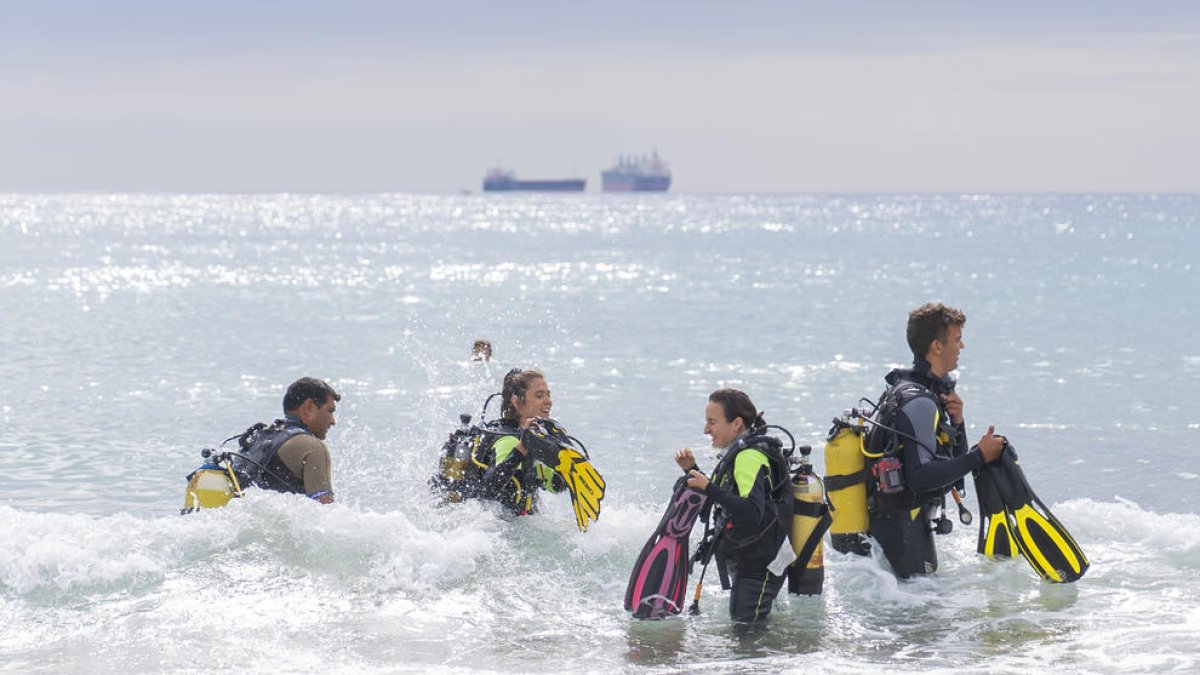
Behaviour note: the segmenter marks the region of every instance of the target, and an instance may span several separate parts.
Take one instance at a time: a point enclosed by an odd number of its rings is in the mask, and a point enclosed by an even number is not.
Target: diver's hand
[[[523,432],[519,437],[519,441],[515,448],[523,457],[527,457],[529,453],[523,442],[525,435]],[[533,417],[521,419],[518,425],[519,429],[524,430],[528,428],[532,422],[538,418]]]
[[[526,455],[531,450],[539,453],[539,456],[556,456],[559,446],[545,434],[545,430],[540,424],[540,418],[534,423],[521,430],[518,448],[523,448]]]
[[[956,425],[961,425],[963,422],[963,401],[956,392],[941,395],[941,400],[952,422]]]
[[[709,485],[709,481],[707,477],[697,469],[693,469],[688,472],[687,486],[702,492],[706,490],[707,486]]]
[[[675,455],[675,460],[677,464],[685,473],[697,468],[695,457],[693,451],[689,448],[684,448],[678,449]]]
[[[990,463],[1000,458],[1003,452],[1007,440],[1002,436],[994,434],[994,425],[990,425],[987,431],[981,438],[977,445],[983,456],[985,463]]]

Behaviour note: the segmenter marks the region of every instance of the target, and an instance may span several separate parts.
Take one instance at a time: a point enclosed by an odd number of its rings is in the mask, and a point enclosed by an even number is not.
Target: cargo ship
[[[667,164],[661,161],[656,151],[649,156],[625,156],[619,157],[615,166],[602,172],[602,189],[606,192],[652,191],[665,191],[670,187],[671,175]]]
[[[579,192],[584,191],[586,184],[586,179],[518,180],[515,171],[496,168],[488,171],[483,181],[483,191],[487,192],[504,191],[542,191],[565,192]]]

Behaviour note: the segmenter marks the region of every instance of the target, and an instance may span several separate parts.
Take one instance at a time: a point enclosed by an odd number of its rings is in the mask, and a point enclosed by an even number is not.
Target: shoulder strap
[[[745,447],[755,449],[765,454],[769,462],[771,486],[771,497],[776,500],[789,483],[789,464],[783,453],[783,444],[781,440],[773,436],[759,434],[745,438]]]
[[[938,405],[938,400],[928,388],[916,382],[908,380],[901,380],[886,388],[877,402],[874,415],[866,420],[871,425],[866,442],[867,451],[872,456],[893,455],[897,450],[901,437],[916,442],[920,442],[915,438],[898,430],[896,420],[899,411],[910,401],[920,398],[928,398]]]
[[[242,452],[232,454],[244,461],[235,463],[235,470],[244,475],[247,483],[258,483],[265,474],[273,482],[283,487],[294,487],[298,477],[293,475],[291,480],[279,474],[281,468],[285,474],[292,475],[278,460],[278,452],[282,445],[295,436],[312,433],[302,426],[290,425],[285,420],[279,419],[269,426],[260,422],[250,427],[241,435],[237,436]]]

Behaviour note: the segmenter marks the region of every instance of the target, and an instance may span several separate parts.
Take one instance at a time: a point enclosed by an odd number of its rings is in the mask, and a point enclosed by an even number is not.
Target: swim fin
[[[687,589],[689,570],[689,535],[707,500],[706,495],[686,486],[687,476],[683,476],[676,483],[668,506],[656,529],[644,546],[633,568],[625,596],[624,607],[639,619],[659,619],[682,611]]]
[[[1076,581],[1084,575],[1090,564],[1083,552],[1067,530],[1032,491],[1020,466],[1014,449],[1007,443],[1000,459],[980,468],[976,474],[975,481],[982,516],[977,550],[989,557],[1012,557],[1014,547],[1043,579],[1060,583]]]
[[[1004,510],[1004,503],[1001,499],[995,482],[990,472],[981,470],[975,474],[975,488],[981,517],[977,547],[977,552],[990,558],[999,557],[1012,557],[1016,552],[1012,536]]]
[[[605,494],[606,483],[600,474],[580,452],[573,448],[561,448],[558,453],[558,464],[554,466],[555,471],[564,479],[569,490],[578,526],[581,531],[587,531],[589,521],[597,521],[600,513],[600,503]]]
[[[569,491],[578,527],[582,531],[586,531],[590,521],[597,521],[600,511],[600,503],[605,494],[606,484],[603,478],[590,462],[586,454],[572,446],[573,439],[553,419],[544,418],[536,420],[522,431],[521,443],[537,461],[553,470],[561,476]]]

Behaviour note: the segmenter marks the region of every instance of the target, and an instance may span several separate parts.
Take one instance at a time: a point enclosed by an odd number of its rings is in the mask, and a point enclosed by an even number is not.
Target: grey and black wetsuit
[[[947,377],[935,378],[924,359],[918,359],[913,368],[892,370],[885,378],[890,391],[898,395],[899,410],[893,421],[896,427],[906,488],[898,494],[885,495],[875,490],[874,481],[869,481],[870,534],[878,541],[898,577],[935,572],[938,563],[930,518],[932,510],[944,503],[945,494],[966,475],[984,464],[982,452],[977,448],[967,449],[964,425],[952,423],[940,397],[953,392],[955,382]]]

